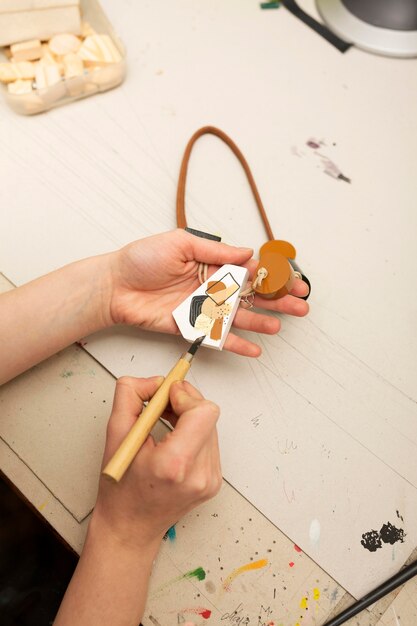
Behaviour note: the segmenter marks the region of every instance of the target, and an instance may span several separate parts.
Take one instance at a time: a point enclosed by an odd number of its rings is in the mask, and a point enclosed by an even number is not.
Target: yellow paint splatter
[[[39,511],[42,511],[45,507],[47,505],[47,501],[46,501],[42,503],[38,508]]]
[[[307,597],[303,597],[300,602],[300,608],[302,609],[306,609],[307,607],[308,602],[308,598]]]
[[[314,600],[318,601],[320,598],[320,590],[318,588],[314,588],[313,591],[313,596]]]
[[[262,559],[257,561],[246,564],[232,571],[229,575],[224,581],[222,586],[224,590],[228,590],[231,584],[236,577],[248,571],[264,568],[268,563],[268,559]]]

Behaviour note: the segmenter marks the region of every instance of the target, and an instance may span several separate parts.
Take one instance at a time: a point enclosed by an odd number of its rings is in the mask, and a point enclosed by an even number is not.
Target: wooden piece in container
[[[49,47],[52,53],[57,56],[63,56],[67,54],[74,53],[78,50],[81,45],[81,40],[76,36],[70,33],[64,33],[53,36],[49,42]]]
[[[8,84],[8,89],[9,93],[13,94],[18,95],[28,94],[32,92],[32,80],[17,80],[13,82]]]
[[[12,55],[12,60],[17,62],[22,61],[28,61],[39,60],[42,55],[42,49],[41,40],[35,39],[31,40],[14,44],[10,46],[10,50]]]
[[[7,83],[11,83],[17,80],[22,80],[33,79],[35,76],[35,64],[28,62],[19,62],[17,63],[0,63],[0,82]]]
[[[97,35],[89,35],[83,42],[78,52],[86,65],[96,65],[114,63],[119,63],[122,59],[121,54],[113,42],[109,35],[105,34]]]

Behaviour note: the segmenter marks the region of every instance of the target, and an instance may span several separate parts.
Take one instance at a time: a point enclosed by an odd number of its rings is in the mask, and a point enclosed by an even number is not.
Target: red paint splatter
[[[302,551],[300,547],[295,544],[294,545],[294,549],[299,553],[303,552]]]
[[[182,614],[187,613],[191,613],[200,615],[206,620],[210,618],[211,614],[211,610],[207,609],[203,607],[197,607],[199,606],[195,607],[191,607],[185,608],[175,612]]]
[[[292,567],[296,564],[295,563],[291,561],[290,563],[289,561],[289,566]]]

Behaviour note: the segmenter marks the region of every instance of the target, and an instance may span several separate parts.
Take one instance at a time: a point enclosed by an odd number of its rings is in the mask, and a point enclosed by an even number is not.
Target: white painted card
[[[222,350],[240,302],[240,292],[245,288],[249,274],[247,269],[236,265],[224,265],[218,270],[173,311],[173,316],[183,337],[191,342],[205,334],[205,338],[201,345],[215,349]]]

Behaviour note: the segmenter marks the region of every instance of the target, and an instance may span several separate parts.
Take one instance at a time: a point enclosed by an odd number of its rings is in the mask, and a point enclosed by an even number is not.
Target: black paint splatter
[[[375,530],[368,531],[362,535],[361,545],[371,552],[375,552],[380,548],[382,548],[382,543],[394,545],[398,541],[403,543],[406,535],[403,529],[396,528],[392,523],[388,522],[383,525],[379,532]]]
[[[381,539],[378,531],[372,530],[362,535],[361,545],[362,544],[364,548],[368,549],[370,552],[374,552],[378,549],[382,547]]]
[[[389,522],[385,523],[380,530],[380,537],[384,543],[388,543],[392,545],[398,541],[402,543],[404,542],[405,533],[403,529],[399,529],[394,526]]]

